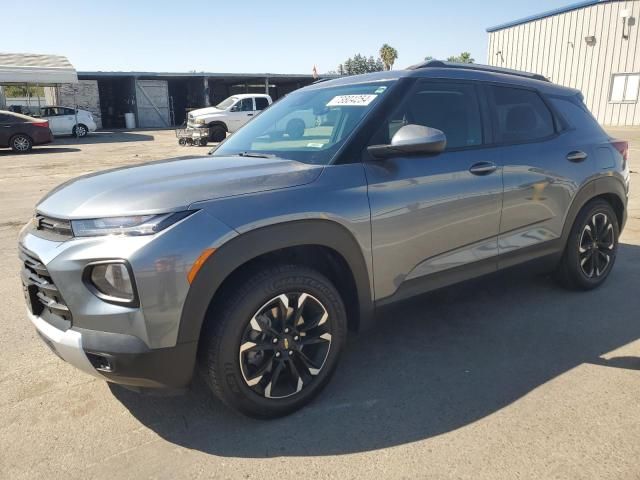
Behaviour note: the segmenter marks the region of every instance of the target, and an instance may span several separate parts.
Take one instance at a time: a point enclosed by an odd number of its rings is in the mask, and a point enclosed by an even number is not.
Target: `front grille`
[[[33,313],[39,316],[57,328],[63,330],[70,328],[72,323],[72,316],[70,311],[62,296],[53,281],[46,267],[39,259],[36,255],[21,246],[19,252],[19,256],[23,264],[21,275],[23,284],[31,293]]]
[[[35,216],[33,221],[34,229],[43,236],[47,238],[59,240],[65,240],[73,237],[73,233],[70,221],[65,219],[59,219],[47,216],[37,213]]]

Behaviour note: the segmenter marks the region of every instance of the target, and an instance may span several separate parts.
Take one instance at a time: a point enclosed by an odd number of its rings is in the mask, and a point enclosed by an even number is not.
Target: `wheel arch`
[[[566,245],[570,233],[576,218],[583,207],[589,202],[597,198],[602,198],[610,203],[616,214],[620,231],[622,231],[626,222],[626,190],[622,181],[615,177],[610,176],[595,179],[583,186],[576,195],[570,207],[566,218],[564,224],[562,235],[562,244]]]
[[[208,123],[207,126],[209,128],[216,127],[218,126],[223,128],[228,132],[229,130],[225,122],[217,120],[215,120],[213,121]]]
[[[223,245],[203,264],[189,290],[182,313],[178,335],[178,343],[197,341],[209,312],[216,302],[243,274],[268,262],[295,263],[314,267],[333,280],[344,299],[349,316],[350,330],[364,330],[373,323],[373,305],[370,275],[361,248],[351,233],[344,227],[335,222],[327,220],[300,220],[258,228],[238,236]]]

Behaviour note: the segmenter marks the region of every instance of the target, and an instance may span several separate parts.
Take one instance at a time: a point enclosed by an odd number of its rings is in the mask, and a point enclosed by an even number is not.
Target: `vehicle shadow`
[[[468,425],[496,412],[552,379],[584,363],[640,370],[640,359],[633,357],[615,357],[607,361],[602,356],[640,338],[640,297],[635,289],[640,283],[640,246],[621,245],[618,262],[607,283],[600,289],[589,292],[569,292],[557,286],[551,279],[520,268],[438,291],[381,311],[379,327],[350,339],[337,372],[325,391],[311,405],[288,417],[272,421],[251,420],[233,413],[213,398],[198,381],[185,397],[145,397],[113,385],[113,394],[141,422],[169,442],[215,455],[235,457],[319,456],[368,451],[426,439]]]
[[[32,155],[52,153],[68,153],[77,152],[81,150],[78,148],[74,148],[42,146],[34,146],[31,151],[25,153],[21,153],[17,154],[10,149],[4,150],[0,150],[0,157],[5,156],[14,156],[19,155],[23,157],[27,158]]]
[[[115,143],[120,143],[146,141],[154,140],[155,137],[146,133],[139,133],[127,131],[98,131],[81,138],[77,138],[73,136],[56,136],[54,141],[56,145],[81,145],[92,144]]]

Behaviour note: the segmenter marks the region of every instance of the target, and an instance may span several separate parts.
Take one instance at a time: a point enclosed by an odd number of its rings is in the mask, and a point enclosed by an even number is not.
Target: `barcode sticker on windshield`
[[[332,99],[327,103],[327,107],[348,106],[368,106],[378,95],[372,95],[364,94],[362,95],[343,95],[337,96]]]

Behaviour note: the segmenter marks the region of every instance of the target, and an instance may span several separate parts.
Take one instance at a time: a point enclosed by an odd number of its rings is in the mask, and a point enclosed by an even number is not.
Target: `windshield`
[[[338,150],[366,113],[379,103],[392,83],[389,82],[377,82],[297,91],[290,94],[264,111],[252,121],[230,137],[213,152],[214,156],[234,155],[273,156],[316,164],[328,164]]]
[[[235,103],[238,99],[237,97],[229,97],[217,105],[215,107],[221,110],[225,110]]]

